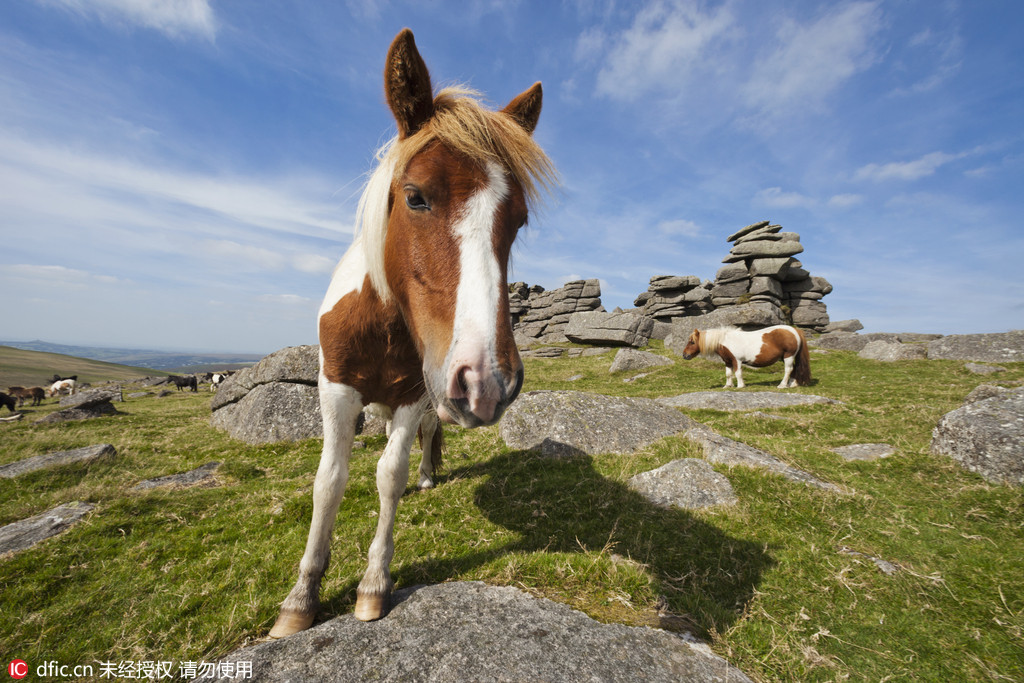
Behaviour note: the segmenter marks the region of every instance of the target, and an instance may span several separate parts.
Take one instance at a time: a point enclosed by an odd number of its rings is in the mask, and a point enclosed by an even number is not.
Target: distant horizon
[[[36,338],[23,340],[0,340],[0,346],[10,346],[16,349],[15,344],[29,344],[36,343],[86,349],[148,353],[154,353],[170,355],[180,355],[187,354],[217,356],[258,356],[263,357],[280,349],[273,349],[265,352],[257,351],[217,350],[194,348],[179,348],[169,347],[159,348],[155,347],[147,348],[126,347],[113,345],[90,343],[80,343],[69,341],[53,341]]]

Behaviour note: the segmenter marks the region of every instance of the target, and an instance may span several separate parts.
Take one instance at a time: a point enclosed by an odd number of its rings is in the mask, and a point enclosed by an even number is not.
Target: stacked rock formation
[[[744,303],[760,304],[779,309],[783,316],[791,318],[794,325],[819,331],[829,324],[827,309],[820,299],[832,291],[832,286],[824,278],[812,276],[794,256],[804,251],[797,233],[781,232],[782,226],[762,221],[745,227],[726,238],[734,244],[723,261],[726,265],[718,270],[711,292],[711,303],[716,309]]]
[[[706,314],[715,308],[712,302],[711,283],[707,281],[703,282],[696,276],[679,276],[660,275],[651,277],[648,290],[640,294],[634,301],[634,306],[638,307],[642,315],[658,322],[670,323],[672,318]]]
[[[549,291],[537,286],[531,287],[521,282],[510,284],[509,302],[515,332],[520,343],[554,343],[567,341],[564,331],[573,313],[600,310],[604,310],[601,305],[599,279],[569,281],[561,288]]]

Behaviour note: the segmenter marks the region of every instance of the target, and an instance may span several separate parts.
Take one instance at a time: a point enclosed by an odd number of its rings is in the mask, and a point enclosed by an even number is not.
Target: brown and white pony
[[[733,386],[733,375],[735,374],[738,389],[745,386],[742,376],[742,366],[766,367],[782,359],[784,366],[784,374],[778,388],[789,388],[809,385],[811,381],[808,347],[803,332],[793,327],[782,324],[754,331],[745,331],[735,328],[720,328],[705,330],[693,330],[682,353],[687,361],[699,355],[709,358],[717,356],[726,363],[726,388]]]
[[[77,389],[76,379],[68,378],[56,381],[47,388],[45,392],[47,397],[52,397],[65,394],[74,395]]]
[[[358,235],[336,268],[319,313],[320,360],[319,391],[324,427],[323,450],[313,489],[314,506],[311,525],[296,584],[284,602],[270,637],[282,637],[310,627],[319,608],[318,590],[329,561],[331,532],[346,485],[355,424],[364,405],[379,404],[391,418],[388,442],[376,469],[380,506],[376,535],[369,548],[367,569],[357,589],[356,617],[367,622],[386,614],[393,585],[390,574],[396,506],[407,485],[410,448],[421,426],[427,432],[437,418],[466,427],[494,424],[520,392],[524,371],[512,334],[506,283],[509,252],[539,187],[555,183],[554,167],[532,137],[542,107],[542,86],[537,82],[500,111],[485,110],[467,89],[449,88],[434,96],[428,71],[408,28],[397,35],[388,51],[384,75],[386,99],[397,124],[398,136],[383,147],[357,208]]]

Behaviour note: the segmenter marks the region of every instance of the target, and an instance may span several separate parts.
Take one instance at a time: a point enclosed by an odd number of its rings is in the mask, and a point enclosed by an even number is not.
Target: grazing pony
[[[76,379],[67,378],[55,382],[45,391],[46,397],[52,397],[63,394],[74,395],[76,392]]]
[[[36,387],[26,388],[19,386],[8,387],[8,393],[12,396],[18,399],[18,407],[22,406],[26,400],[31,399],[32,401],[31,406],[39,406],[45,396],[45,390],[41,387]]]
[[[434,96],[429,73],[408,28],[397,34],[388,51],[384,73],[385,97],[397,124],[397,137],[383,147],[357,207],[358,235],[337,266],[319,312],[320,365],[319,394],[324,427],[323,451],[313,489],[312,522],[297,581],[284,602],[270,635],[276,639],[310,627],[319,608],[318,590],[329,560],[332,530],[348,479],[348,465],[357,419],[364,406],[377,403],[391,419],[388,442],[376,468],[380,507],[376,533],[368,551],[368,567],[358,587],[355,616],[364,621],[379,619],[388,611],[393,583],[388,568],[394,551],[393,532],[397,504],[407,485],[410,447],[420,429],[427,443],[436,443],[440,430],[426,437],[435,418],[467,427],[494,424],[517,396],[523,381],[523,366],[513,338],[507,292],[507,266],[512,245],[540,188],[557,182],[553,165],[531,137],[541,111],[542,89],[538,82],[498,112],[484,108],[467,88],[447,88]]]
[[[177,376],[171,375],[167,378],[175,384],[179,391],[188,388],[194,392],[198,392],[197,385],[198,387],[197,379],[194,375],[184,376]]]
[[[807,386],[811,381],[808,347],[803,332],[793,327],[782,324],[754,331],[745,331],[735,328],[719,328],[707,330],[693,330],[682,353],[687,361],[699,355],[709,358],[719,356],[726,364],[726,389],[732,386],[734,373],[738,389],[745,386],[742,376],[742,366],[766,367],[780,360],[784,361],[784,375],[778,388],[790,388],[798,385]]]

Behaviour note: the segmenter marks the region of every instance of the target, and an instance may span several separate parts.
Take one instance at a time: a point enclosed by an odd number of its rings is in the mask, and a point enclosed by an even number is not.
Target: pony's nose
[[[462,365],[453,371],[446,398],[463,414],[464,420],[458,420],[466,426],[474,426],[490,424],[500,418],[505,409],[519,394],[523,380],[523,369],[519,367],[512,378],[507,380],[499,373],[468,365]]]

